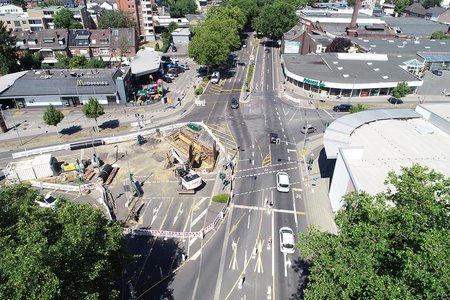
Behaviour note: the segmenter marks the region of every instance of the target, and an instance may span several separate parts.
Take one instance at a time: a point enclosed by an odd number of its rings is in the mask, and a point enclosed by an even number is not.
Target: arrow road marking
[[[180,203],[180,205],[176,215],[174,218],[173,223],[173,227],[177,221],[179,217],[183,212],[182,205],[183,207],[183,203]]]
[[[153,215],[152,220],[150,225],[152,225],[155,220],[156,220],[157,216],[158,213],[162,205],[162,202],[160,202],[160,204],[158,208],[154,208],[153,211]]]
[[[239,241],[239,237],[236,242],[235,243],[234,238],[231,244],[231,247],[233,252],[232,257],[230,261],[229,268],[232,268],[232,270],[238,269],[237,254],[237,246]]]
[[[257,244],[257,260],[255,265],[254,272],[256,271],[258,273],[264,273],[262,261],[261,255],[263,248],[264,240],[259,240]]]

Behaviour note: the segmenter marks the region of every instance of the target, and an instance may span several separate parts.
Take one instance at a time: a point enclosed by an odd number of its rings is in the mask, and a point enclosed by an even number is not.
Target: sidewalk
[[[314,226],[321,230],[334,234],[338,234],[338,230],[334,220],[334,215],[332,211],[328,196],[329,190],[330,178],[321,178],[321,174],[319,164],[319,156],[323,146],[323,140],[322,133],[312,138],[306,145],[308,151],[306,155],[306,163],[310,155],[312,152],[314,159],[311,170],[308,172],[304,162],[300,162],[299,165],[303,179],[302,183],[308,226]],[[303,149],[303,142],[297,144],[297,149]]]
[[[155,127],[172,122],[187,112],[193,107],[195,98],[193,85],[199,85],[202,78],[195,76],[195,68],[193,65],[192,68],[186,72],[182,78],[176,78],[180,81],[170,86],[170,91],[164,96],[174,99],[174,103],[168,104],[164,104],[162,100],[156,103],[131,106],[120,106],[118,105],[104,106],[105,114],[98,118],[98,126],[104,129],[109,128],[113,129],[133,123],[137,123],[138,117],[142,127]],[[56,135],[56,131],[54,126],[50,126],[45,124],[42,117],[47,108],[41,108],[37,109],[26,109],[11,111],[3,111],[7,124],[10,129],[8,132],[0,134],[0,141],[13,141],[18,140],[18,133],[12,128],[16,123],[20,135],[23,141],[31,139],[36,136],[49,134]],[[58,126],[58,131],[69,136],[77,132],[90,130],[96,126],[94,119],[87,119],[82,112],[82,106],[59,109],[65,114],[65,118]],[[130,129],[137,132],[137,127]],[[175,101],[180,98],[182,102]],[[176,87],[176,96],[174,90]]]

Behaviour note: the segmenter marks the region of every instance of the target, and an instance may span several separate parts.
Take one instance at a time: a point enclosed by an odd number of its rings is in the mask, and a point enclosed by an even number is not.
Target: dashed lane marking
[[[263,172],[256,173],[240,176],[235,177],[237,178],[246,178],[256,176],[262,175],[269,174],[282,171],[286,171],[298,169],[298,167],[290,167],[292,168],[288,168],[277,170],[271,170]]]
[[[276,189],[276,187],[267,187],[269,188],[265,188],[257,190],[250,191],[239,193],[235,193],[234,196],[239,196],[246,195],[254,193],[256,193],[264,191]],[[300,182],[295,182],[291,183],[291,187],[293,185],[300,184]]]

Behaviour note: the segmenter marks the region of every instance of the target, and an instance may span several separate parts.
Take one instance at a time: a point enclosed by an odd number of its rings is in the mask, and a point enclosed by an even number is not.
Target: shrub
[[[209,81],[209,78],[206,76],[205,76],[201,79],[205,82]]]
[[[196,88],[195,91],[195,95],[199,95],[203,94],[203,87],[199,86],[201,87]]]
[[[229,194],[221,194],[213,196],[212,200],[213,202],[222,203],[227,203],[227,202],[229,198]]]
[[[405,81],[400,81],[402,82],[398,82],[397,86],[391,90],[391,94],[396,98],[401,98],[407,95],[410,91],[410,89],[408,85]]]
[[[366,110],[367,108],[366,106],[360,103],[359,103],[355,105],[352,105],[351,109],[350,107],[350,113],[354,113]]]
[[[160,51],[160,48],[159,43],[156,43],[155,47],[155,51]]]
[[[249,67],[248,71],[246,85],[247,83],[247,91],[251,90],[250,89],[250,83],[252,79],[254,68],[254,64],[250,64]]]

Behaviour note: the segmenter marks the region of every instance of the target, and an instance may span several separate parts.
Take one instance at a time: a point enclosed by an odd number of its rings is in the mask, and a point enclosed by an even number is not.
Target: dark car
[[[237,98],[232,98],[231,101],[230,105],[232,109],[236,109],[239,108],[239,102]]]
[[[171,57],[169,56],[161,56],[161,61],[164,62],[170,62],[171,61]]]
[[[279,142],[279,137],[277,133],[270,133],[269,140],[270,143],[273,144],[277,144],[277,139]]]
[[[169,69],[180,66],[176,63],[171,62],[167,64],[167,68]]]
[[[403,102],[402,100],[394,97],[390,97],[388,100],[389,103],[394,104],[402,104]]]
[[[346,112],[350,111],[350,110],[352,106],[351,104],[339,104],[341,105],[337,105],[333,107],[333,111],[338,112]]]
[[[177,75],[183,72],[180,68],[174,67],[176,68],[172,68],[168,70],[167,74],[175,74],[177,76],[179,76]]]
[[[443,74],[442,70],[433,70],[432,73],[437,76],[442,76]]]
[[[177,47],[175,46],[172,47],[172,52],[177,52]]]

